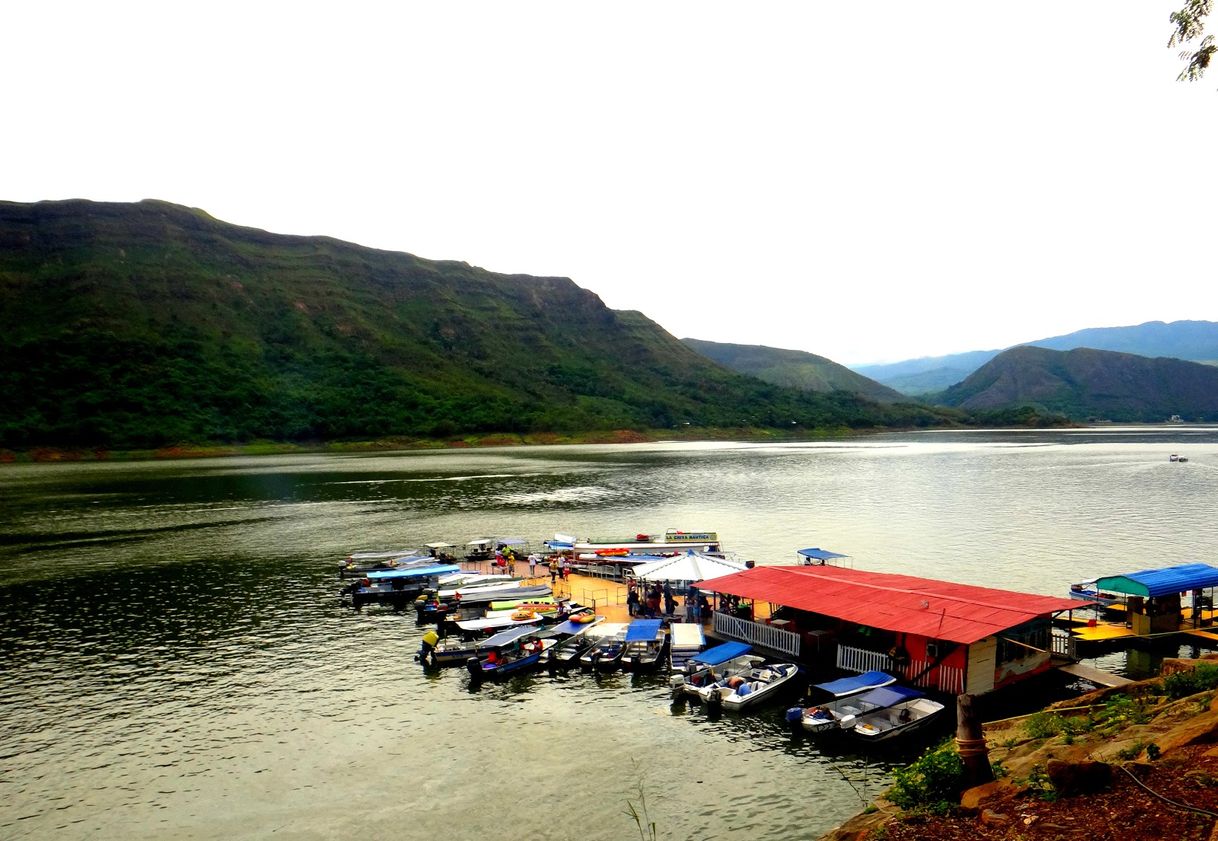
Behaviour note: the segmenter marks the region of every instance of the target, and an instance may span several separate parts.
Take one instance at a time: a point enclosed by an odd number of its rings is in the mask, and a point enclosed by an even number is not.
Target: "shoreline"
[[[58,463],[188,459],[324,453],[375,453],[401,451],[478,449],[496,447],[660,443],[664,442],[769,441],[839,440],[896,430],[859,430],[836,428],[798,433],[752,428],[726,428],[691,431],[655,430],[611,430],[574,433],[497,433],[441,439],[417,438],[385,438],[365,441],[299,442],[258,441],[240,444],[182,444],[157,448],[112,449],[103,447],[32,447],[24,450],[0,449],[0,463]]]

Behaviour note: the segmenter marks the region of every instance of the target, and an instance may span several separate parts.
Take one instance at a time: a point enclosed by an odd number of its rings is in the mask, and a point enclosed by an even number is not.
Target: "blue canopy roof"
[[[568,619],[551,627],[550,631],[556,634],[568,634],[573,635],[582,633],[595,626],[597,622],[578,622],[572,619]]]
[[[816,688],[838,697],[850,695],[869,689],[874,689],[894,683],[897,679],[882,671],[877,670],[843,678],[833,681],[815,685]]]
[[[805,548],[797,551],[797,554],[803,557],[818,560],[828,560],[847,557],[849,556],[818,548]]]
[[[522,627],[514,627],[508,630],[498,633],[484,641],[478,646],[481,648],[490,648],[499,647],[510,643],[524,636],[531,634],[537,634],[541,629],[534,625],[527,625]]]
[[[433,565],[400,569],[368,572],[365,576],[371,580],[380,580],[402,578],[426,577],[436,575],[443,575],[461,571],[458,565],[445,564],[443,565]]]
[[[637,642],[650,641],[655,639],[659,636],[662,620],[656,619],[646,619],[632,621],[627,630],[625,638],[625,642]]]
[[[1218,586],[1218,568],[1202,563],[1194,563],[1159,569],[1152,569],[1126,574],[1097,578],[1097,588],[1102,591],[1115,592],[1144,597],[1157,597],[1184,593],[1193,590]]]
[[[865,703],[876,708],[884,708],[905,701],[923,697],[923,693],[915,689],[897,685],[893,685],[872,690],[859,698],[859,703]]]
[[[740,642],[728,642],[708,649],[689,658],[691,662],[707,665],[718,665],[749,653],[752,649],[751,645]]]

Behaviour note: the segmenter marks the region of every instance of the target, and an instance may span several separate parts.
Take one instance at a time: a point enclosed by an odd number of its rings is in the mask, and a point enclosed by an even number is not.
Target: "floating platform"
[[[1114,687],[1134,683],[1130,679],[1123,677],[1079,663],[1070,663],[1058,667],[1059,671],[1087,681],[1098,686]]]

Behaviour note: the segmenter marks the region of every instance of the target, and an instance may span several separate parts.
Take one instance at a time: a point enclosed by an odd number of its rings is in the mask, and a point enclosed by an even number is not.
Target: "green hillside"
[[[1168,358],[1150,358],[1124,353],[1086,349],[1059,351],[1024,345],[1004,352],[939,397],[939,403],[976,413],[1030,406],[1040,411],[1061,413],[1075,420],[1100,419],[1129,422],[1162,422],[1176,414],[1189,421],[1218,422],[1218,367]]]
[[[318,237],[284,236],[222,223],[202,212],[155,201],[121,204],[70,201],[23,204],[0,202],[0,384],[0,446],[47,445],[141,447],[187,442],[327,440],[488,432],[576,431],[627,428],[771,426],[870,426],[942,424],[944,414],[908,406],[882,407],[845,395],[813,396],[734,374],[699,356],[639,313],[613,311],[568,279],[501,275],[456,262],[437,262]]]
[[[802,351],[759,346],[715,342],[683,337],[682,342],[700,354],[734,371],[756,377],[773,384],[807,391],[825,393],[836,391],[845,391],[879,402],[899,402],[910,400],[900,393],[876,382],[824,357]]]

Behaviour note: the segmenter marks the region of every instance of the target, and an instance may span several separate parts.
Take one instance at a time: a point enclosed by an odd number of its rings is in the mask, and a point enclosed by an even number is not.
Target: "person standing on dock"
[[[528,556],[529,576],[530,580],[536,578],[536,565],[539,559],[538,555],[535,551]]]

